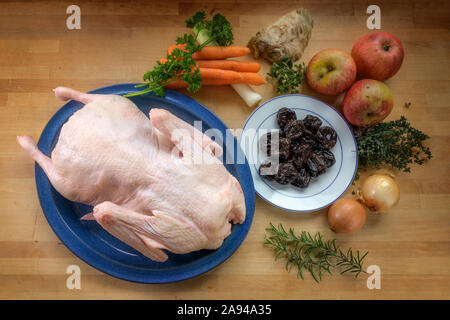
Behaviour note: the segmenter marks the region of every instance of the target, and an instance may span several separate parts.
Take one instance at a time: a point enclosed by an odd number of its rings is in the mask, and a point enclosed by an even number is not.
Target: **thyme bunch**
[[[277,92],[281,94],[288,94],[299,93],[298,87],[299,87],[303,80],[305,70],[306,70],[304,63],[300,64],[295,64],[292,57],[285,57],[278,63],[274,62],[269,73],[267,75],[271,77],[277,81]]]
[[[322,236],[319,232],[313,236],[308,232],[302,231],[298,236],[291,227],[287,232],[281,224],[276,227],[270,222],[270,227],[265,230],[269,232],[269,235],[265,235],[265,240],[264,244],[273,248],[275,252],[275,260],[283,257],[286,261],[286,269],[289,273],[293,267],[297,267],[297,277],[304,279],[303,271],[306,271],[310,273],[316,282],[321,282],[324,271],[331,274],[331,270],[338,267],[341,269],[340,274],[349,272],[355,274],[355,279],[361,272],[366,273],[363,269],[363,259],[367,256],[368,252],[361,255],[357,250],[355,255],[350,247],[345,253],[336,244],[336,239],[330,240],[323,240]]]
[[[421,165],[427,160],[432,158],[431,150],[423,145],[423,142],[430,137],[417,129],[413,128],[403,115],[399,120],[378,123],[377,125],[371,127],[358,129],[355,133],[358,148],[359,168],[364,169],[368,168],[379,169],[385,165],[404,172],[411,172],[410,164],[415,163]]]

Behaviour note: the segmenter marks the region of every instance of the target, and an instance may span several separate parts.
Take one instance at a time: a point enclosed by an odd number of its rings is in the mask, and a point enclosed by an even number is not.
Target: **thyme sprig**
[[[358,129],[355,133],[357,143],[359,162],[359,169],[366,169],[368,168],[379,169],[383,166],[387,166],[405,172],[410,172],[411,169],[410,164],[415,163],[421,165],[427,160],[432,158],[431,150],[422,143],[430,137],[421,131],[411,126],[405,117],[401,116],[399,120],[378,123],[377,125],[371,127]]]
[[[295,64],[292,57],[285,57],[278,63],[274,62],[269,73],[267,73],[269,77],[275,79],[277,83],[277,92],[281,94],[290,94],[299,93],[299,89],[298,89],[302,82],[304,77],[304,73],[306,69],[304,63],[300,64]]]
[[[265,230],[269,232],[269,235],[265,235],[265,240],[264,244],[273,248],[275,252],[275,260],[283,257],[286,261],[286,269],[289,273],[293,267],[297,267],[297,277],[304,279],[304,270],[308,271],[312,276],[316,282],[321,282],[324,271],[330,274],[332,269],[338,267],[341,269],[340,273],[343,274],[349,272],[355,274],[355,279],[361,272],[366,273],[363,269],[363,261],[369,252],[362,254],[357,250],[355,255],[350,247],[345,253],[336,244],[336,239],[330,240],[323,240],[322,235],[317,232],[313,237],[309,232],[303,231],[299,235],[295,234],[294,229],[285,230],[281,223],[276,227],[270,222],[270,227]]]

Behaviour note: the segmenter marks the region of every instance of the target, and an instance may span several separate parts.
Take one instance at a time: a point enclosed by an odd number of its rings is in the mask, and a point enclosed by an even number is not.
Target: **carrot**
[[[206,68],[219,69],[236,71],[243,72],[258,72],[262,66],[257,62],[251,62],[231,60],[196,60],[196,65],[201,68]],[[159,61],[163,64],[168,60],[164,58]]]
[[[181,50],[184,50],[186,45],[184,44],[175,44],[171,45],[168,49],[168,54],[170,55],[173,51],[176,47],[177,48]]]
[[[249,72],[240,72],[228,70],[205,68],[199,68],[202,81],[202,85],[226,85],[240,83],[245,83],[255,85],[261,85],[265,83],[265,81],[261,75],[257,73]],[[176,80],[176,81],[169,83],[166,87],[171,89],[184,88],[188,86],[188,84],[180,80]]]
[[[223,59],[235,57],[244,56],[250,53],[250,49],[246,47],[230,46],[226,47],[216,46],[206,46],[201,50],[197,52],[192,55],[194,59],[199,60],[208,60]]]
[[[231,60],[196,60],[196,65],[201,68],[208,68],[228,70],[243,72],[258,72],[261,67],[259,63],[255,62],[247,62]]]
[[[250,53],[250,49],[246,47],[232,46],[228,46],[224,47],[220,46],[207,46],[196,52],[191,56],[196,60],[217,60],[229,58],[242,56],[246,55]],[[174,49],[178,47],[181,51],[185,49],[185,45],[171,45],[168,50],[168,54],[171,54]]]
[[[181,80],[177,80],[172,82],[171,82],[164,86],[165,87],[171,89],[176,89],[187,88],[188,86],[189,85],[185,82]],[[202,85],[218,85],[216,86],[223,85],[228,85],[224,83],[219,83],[216,81],[206,81],[206,78],[203,82],[202,80]]]
[[[172,53],[175,48],[177,48],[183,51],[185,51],[185,46],[187,45],[183,44],[173,44],[175,45],[171,45],[168,49],[168,53],[167,51],[168,55],[170,55]],[[164,60],[166,60],[165,58]]]

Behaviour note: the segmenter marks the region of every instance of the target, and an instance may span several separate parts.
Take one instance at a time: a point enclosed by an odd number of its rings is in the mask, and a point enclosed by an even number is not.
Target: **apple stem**
[[[388,44],[384,44],[386,45],[383,45],[383,49],[386,51],[389,51],[390,47]]]

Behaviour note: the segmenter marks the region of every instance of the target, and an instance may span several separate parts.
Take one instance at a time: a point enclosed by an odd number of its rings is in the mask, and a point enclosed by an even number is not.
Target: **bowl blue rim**
[[[324,104],[331,109],[342,118],[349,129],[355,145],[356,146],[355,150],[356,154],[356,163],[354,171],[352,178],[347,186],[343,192],[335,199],[329,203],[325,205],[315,209],[309,210],[295,210],[283,207],[272,202],[263,196],[255,189],[256,194],[265,201],[272,205],[276,207],[290,212],[301,213],[306,213],[315,212],[327,207],[342,196],[348,189],[352,183],[355,177],[357,171],[358,165],[358,152],[356,139],[352,129],[341,113],[331,106],[323,101],[317,98],[302,94],[287,94],[272,98],[266,101],[256,108],[250,115],[247,119],[243,127],[243,132],[244,132],[248,122],[261,107],[272,101],[277,99],[282,98],[289,96],[300,96],[305,97],[316,100]],[[241,140],[243,133],[239,140],[239,144],[241,144]]]
[[[154,284],[175,282],[185,280],[207,272],[224,262],[239,248],[247,235],[252,223],[255,209],[255,191],[253,181],[246,157],[244,164],[236,164],[237,177],[243,187],[246,204],[246,219],[239,227],[238,233],[234,241],[225,244],[210,255],[192,263],[180,272],[175,268],[159,271],[143,271],[137,268],[131,268],[120,263],[110,264],[112,260],[98,252],[95,252],[90,248],[74,233],[70,229],[64,221],[59,218],[59,212],[53,204],[53,200],[50,191],[52,187],[47,177],[39,165],[35,162],[35,181],[39,200],[45,216],[51,228],[64,245],[79,258],[91,266],[111,276],[132,282]],[[188,96],[175,91],[166,89],[166,99],[191,113],[201,114],[208,123],[222,132],[228,128],[218,117],[204,106]],[[46,125],[39,139],[38,146],[43,153],[49,155],[54,135],[58,133],[59,129],[74,112],[73,107],[82,104],[75,101],[69,101],[56,112]],[[88,92],[90,93],[111,94],[123,94],[140,91],[134,87],[135,83],[128,84],[118,84],[102,87]],[[240,153],[243,153],[235,137],[234,149],[236,158]]]

